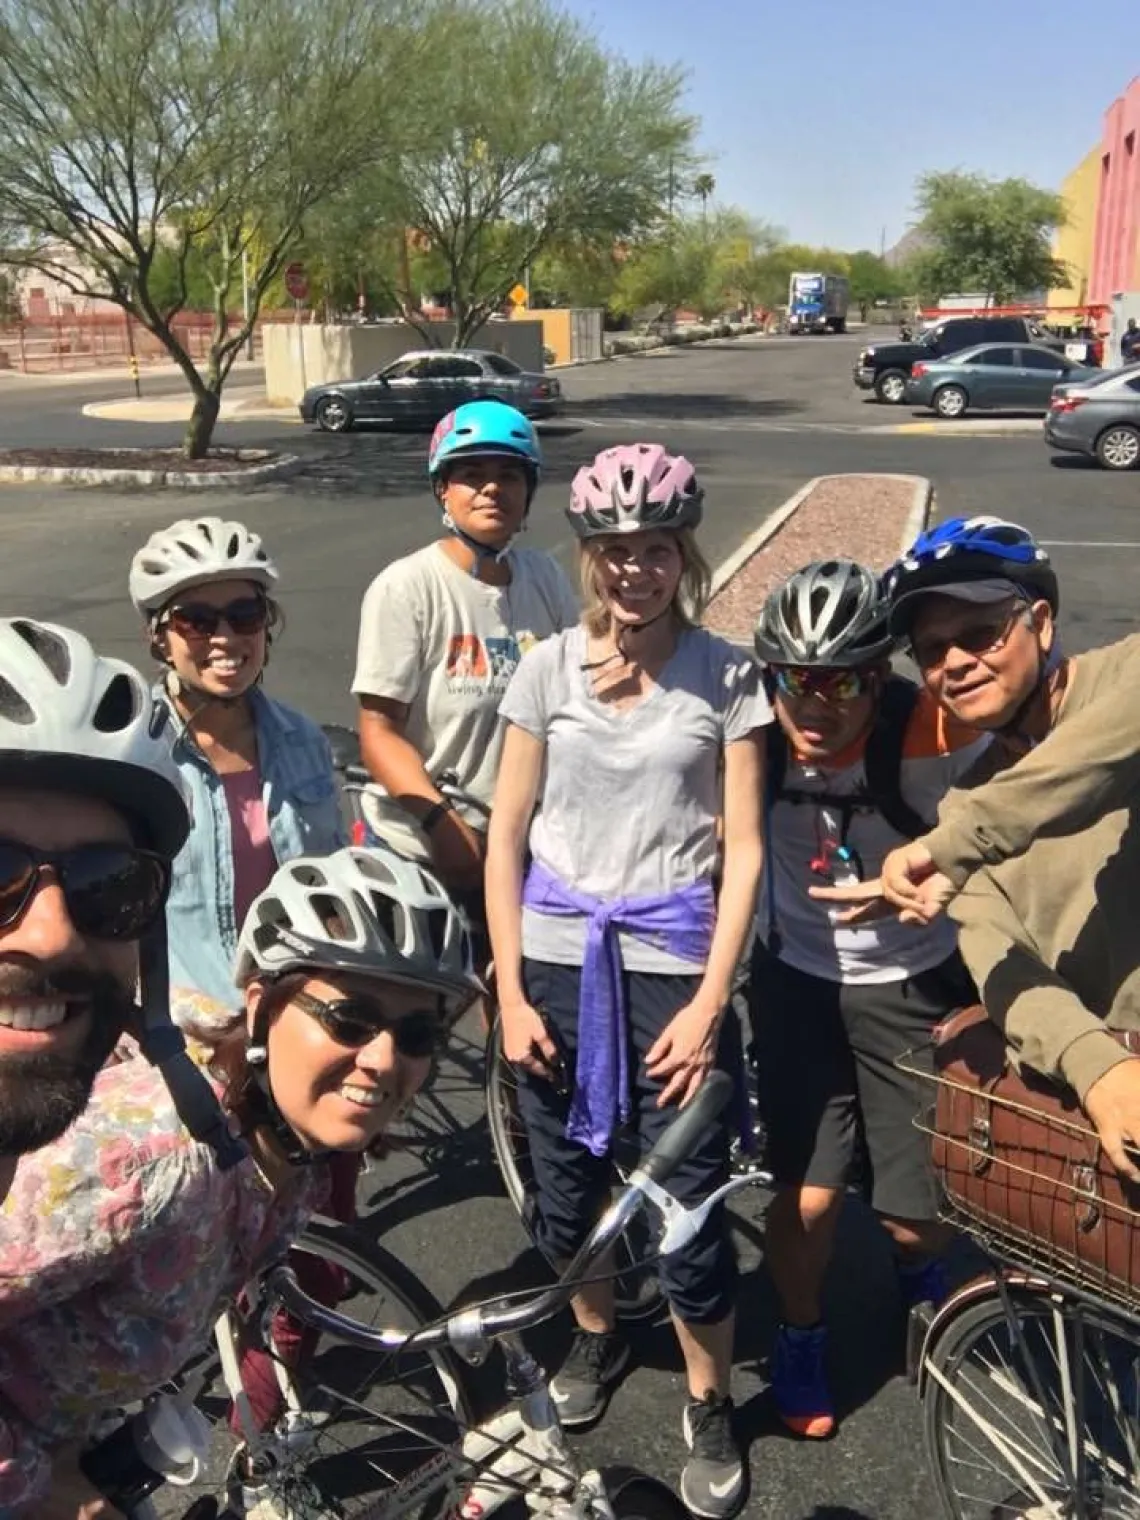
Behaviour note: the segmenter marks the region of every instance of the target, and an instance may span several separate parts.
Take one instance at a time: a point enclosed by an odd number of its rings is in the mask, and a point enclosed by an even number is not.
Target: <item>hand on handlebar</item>
[[[485,844],[483,837],[454,811],[442,816],[428,837],[433,866],[446,886],[456,891],[469,892],[478,890],[482,886]]]
[[[1118,1172],[1135,1183],[1140,1183],[1140,1171],[1129,1151],[1140,1151],[1140,1059],[1128,1058],[1109,1068],[1086,1092],[1083,1107],[1096,1129],[1106,1154]]]

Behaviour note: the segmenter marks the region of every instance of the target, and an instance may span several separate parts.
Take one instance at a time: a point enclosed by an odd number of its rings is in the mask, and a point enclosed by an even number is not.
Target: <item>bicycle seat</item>
[[[363,770],[359,735],[355,730],[339,724],[322,724],[322,730],[330,744],[334,766],[338,771],[346,772],[351,769]],[[370,779],[365,771],[364,780]]]

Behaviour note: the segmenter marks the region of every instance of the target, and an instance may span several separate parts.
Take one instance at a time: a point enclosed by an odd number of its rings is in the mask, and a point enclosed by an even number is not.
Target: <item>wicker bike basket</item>
[[[918,1124],[931,1138],[933,1163],[944,1191],[948,1217],[964,1228],[997,1243],[1014,1258],[1073,1280],[1100,1294],[1135,1307],[1140,1291],[1140,1188],[1121,1178],[1103,1152],[1097,1135],[1070,1090],[1029,1071],[1019,1072],[1009,1058],[1002,1033],[979,1005],[959,1011],[935,1031],[932,1067],[914,1051],[899,1064],[925,1086]],[[1132,1048],[1137,1037],[1117,1036]]]

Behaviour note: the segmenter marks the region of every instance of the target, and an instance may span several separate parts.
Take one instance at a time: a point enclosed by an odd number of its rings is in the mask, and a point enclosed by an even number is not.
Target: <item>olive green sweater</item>
[[[1013,765],[997,744],[990,747],[943,801],[937,827],[923,839],[939,869],[962,889],[949,910],[960,926],[960,947],[991,1017],[1001,1025],[1019,1062],[1069,1083],[1082,1099],[1096,1080],[1128,1055],[1104,1028],[1140,1029],[1140,635],[1071,659],[1068,685],[1051,733],[1036,748]]]

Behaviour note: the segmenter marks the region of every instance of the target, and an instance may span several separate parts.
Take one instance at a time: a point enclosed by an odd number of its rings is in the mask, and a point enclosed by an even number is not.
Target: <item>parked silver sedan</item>
[[[308,388],[300,404],[301,420],[332,432],[345,432],[361,421],[430,426],[463,402],[484,398],[505,401],[533,419],[557,416],[565,405],[560,383],[556,378],[526,371],[504,354],[480,349],[444,350],[434,349],[408,352],[375,373],[364,378],[325,383]]]
[[[1059,382],[1095,377],[1103,372],[1082,366],[1056,350],[1035,345],[1002,343],[981,346],[939,359],[916,361],[912,367],[905,391],[905,402],[928,407],[943,418],[957,419],[971,409],[1033,411],[1047,409],[1053,389]]]
[[[1105,468],[1120,471],[1134,469],[1140,462],[1140,364],[1101,373],[1095,378],[1060,385],[1055,389],[1045,421],[1044,434],[1046,444],[1053,449],[1081,453],[1094,458]]]

